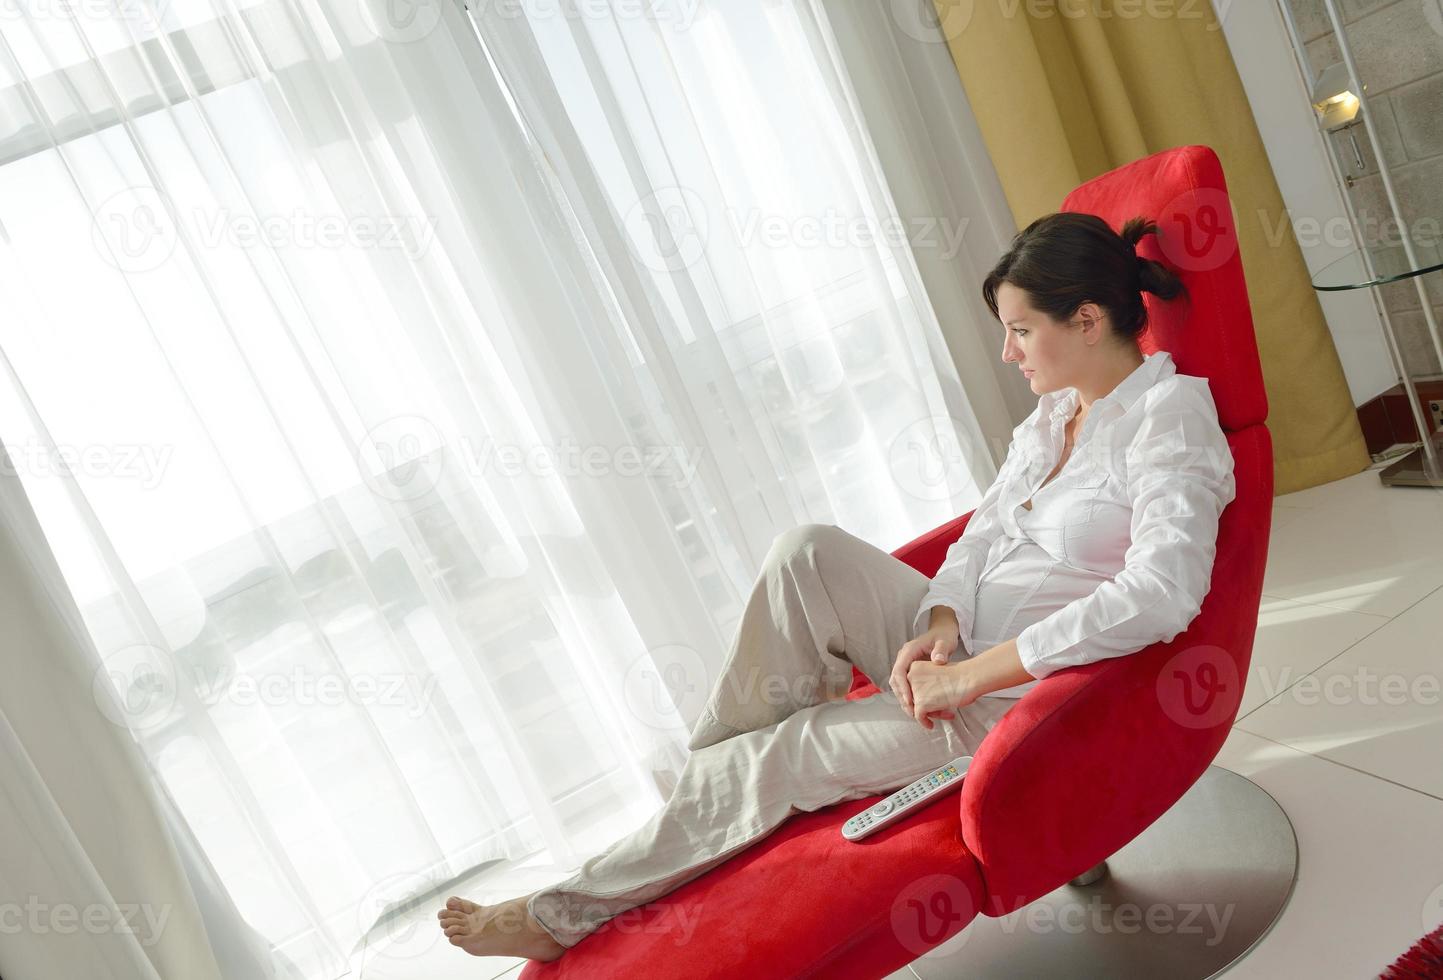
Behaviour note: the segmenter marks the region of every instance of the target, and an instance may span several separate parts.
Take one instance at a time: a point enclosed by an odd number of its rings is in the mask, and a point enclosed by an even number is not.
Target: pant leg
[[[898,788],[958,756],[972,754],[1012,702],[985,698],[924,730],[903,708],[885,684],[896,649],[908,639],[912,618],[928,584],[926,578],[890,555],[830,525],[806,525],[777,537],[745,612],[726,664],[693,736],[692,751],[670,800],[642,826],[587,861],[569,879],[534,894],[527,907],[561,945],[571,946],[614,916],[670,892],[771,833],[790,815]],[[882,693],[856,701],[822,701],[823,691],[849,685],[851,665],[843,653],[883,688]],[[768,677],[779,681],[763,694]]]
[[[904,712],[894,695],[887,691],[860,700],[827,702],[810,706],[767,728],[741,733],[692,753],[668,802],[639,828],[588,860],[569,879],[535,893],[527,906],[536,919],[560,944],[570,947],[616,915],[660,897],[703,874],[775,831],[790,815],[897,789],[959,756],[974,755],[985,735],[1011,706],[1011,701],[981,699],[927,731]]]
[[[766,557],[711,695],[694,726],[689,746],[693,751],[743,732],[765,728],[799,710],[848,691],[854,665],[885,692],[897,650],[908,640],[917,608],[930,585],[927,577],[892,555],[832,525],[805,524],[778,535]]]

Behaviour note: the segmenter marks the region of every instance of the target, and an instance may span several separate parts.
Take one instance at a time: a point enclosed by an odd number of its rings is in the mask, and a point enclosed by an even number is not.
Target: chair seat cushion
[[[610,920],[553,963],[529,962],[520,975],[525,980],[613,980],[620,977],[734,978],[814,976],[834,978],[873,978],[894,972],[960,930],[973,918],[983,899],[983,885],[975,862],[962,841],[955,794],[948,795],[859,842],[846,841],[839,830],[847,818],[880,800],[881,796],[847,802],[810,813],[797,812],[774,831],[710,871],[655,901]]]

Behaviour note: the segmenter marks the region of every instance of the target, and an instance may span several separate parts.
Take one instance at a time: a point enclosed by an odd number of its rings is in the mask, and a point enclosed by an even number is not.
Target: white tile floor
[[[1381,464],[1353,477],[1277,498],[1259,628],[1243,706],[1216,764],[1247,776],[1277,799],[1292,821],[1299,841],[1300,863],[1296,889],[1278,924],[1244,960],[1223,975],[1240,980],[1285,977],[1372,978],[1425,932],[1443,921],[1443,662],[1443,490],[1383,486],[1377,478]],[[417,921],[398,943],[372,952],[357,974],[361,980],[482,980],[519,975],[520,961],[470,959],[448,945],[429,921]],[[924,980],[956,975],[930,966],[925,957],[913,965]],[[554,875],[542,867],[527,872],[539,886]]]

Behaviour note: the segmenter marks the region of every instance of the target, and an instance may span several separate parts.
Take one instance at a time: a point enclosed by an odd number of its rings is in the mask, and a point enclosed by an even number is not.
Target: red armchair
[[[1190,291],[1190,302],[1167,304],[1147,295],[1151,325],[1140,341],[1144,352],[1168,349],[1180,372],[1207,377],[1235,460],[1236,496],[1222,514],[1211,588],[1196,619],[1170,643],[1052,674],[1017,703],[983,742],[959,795],[943,799],[860,845],[843,840],[839,826],[878,797],[795,815],[769,837],[657,902],[608,923],[553,964],[528,963],[522,980],[651,977],[790,977],[875,978],[896,971],[966,927],[977,914],[999,917],[1063,887],[1131,843],[1180,800],[1210,767],[1237,713],[1257,623],[1273,496],[1273,469],[1266,400],[1247,294],[1221,165],[1209,147],[1189,146],[1158,153],[1086,182],[1067,197],[1063,209],[1099,214],[1117,228],[1135,214],[1157,219],[1162,235],[1144,239],[1140,252],[1177,270]],[[896,550],[895,555],[930,576],[966,525],[967,514]],[[850,698],[876,691],[858,671]],[[1276,902],[1256,930],[1266,929],[1281,903]],[[967,969],[970,938],[956,968]]]

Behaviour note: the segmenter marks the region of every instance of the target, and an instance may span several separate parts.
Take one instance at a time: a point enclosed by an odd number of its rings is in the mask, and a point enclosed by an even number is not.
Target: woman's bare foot
[[[440,926],[451,943],[474,956],[512,956],[548,962],[559,958],[568,949],[555,940],[531,915],[526,908],[530,895],[492,906],[483,906],[458,897],[449,898],[444,909],[437,912]]]

